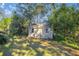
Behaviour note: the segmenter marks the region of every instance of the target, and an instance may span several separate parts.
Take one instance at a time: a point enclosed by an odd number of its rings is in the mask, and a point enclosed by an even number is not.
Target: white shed
[[[29,37],[37,38],[44,39],[53,39],[53,32],[49,26],[47,20],[48,22],[48,18],[47,15],[40,16],[42,15],[40,14],[37,15],[32,18],[32,19],[31,23],[29,27]]]

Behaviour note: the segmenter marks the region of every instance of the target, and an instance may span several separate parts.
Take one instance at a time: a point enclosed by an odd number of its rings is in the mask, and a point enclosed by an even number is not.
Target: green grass
[[[79,43],[75,41],[75,39],[67,37],[65,37],[61,35],[56,35],[54,39],[56,41],[62,44],[64,44],[73,48],[78,49],[79,49],[79,44],[78,46]]]
[[[74,47],[77,47],[73,45],[71,47],[70,44],[67,43],[65,43],[66,41],[63,42],[62,40],[61,41],[54,41],[54,40],[42,40],[42,39],[26,39],[25,37],[22,38],[22,37],[19,37],[19,36],[14,36],[13,38],[10,39],[10,41],[6,44],[5,45],[0,45],[0,56],[7,55],[8,54],[8,55],[12,55],[12,56],[62,56],[62,55],[68,55],[68,54],[66,54],[65,52],[62,52],[62,51],[66,51],[66,50],[64,50],[64,47],[68,47],[71,48],[73,46]],[[68,46],[65,46],[65,44],[68,44]],[[68,53],[70,53],[67,51]],[[65,44],[62,43],[65,43]],[[62,42],[61,41],[62,41]],[[61,43],[61,44],[60,44]],[[62,48],[63,48],[63,49]]]
[[[73,43],[69,43],[65,41],[61,42],[65,44],[66,44],[66,45],[76,49],[79,49],[79,47],[77,43],[75,43],[71,42]]]

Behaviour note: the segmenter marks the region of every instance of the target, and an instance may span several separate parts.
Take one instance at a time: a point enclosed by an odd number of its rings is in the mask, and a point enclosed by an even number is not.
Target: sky
[[[16,9],[15,6],[15,4],[9,3],[3,3],[1,4],[0,5],[0,6],[5,12],[6,17],[11,16],[11,12]]]
[[[5,13],[7,17],[10,16],[11,16],[11,12],[14,10],[16,10],[16,4],[14,3],[0,3],[0,7],[5,10]],[[68,6],[72,6],[70,5],[77,7],[78,7],[77,4],[67,4]]]

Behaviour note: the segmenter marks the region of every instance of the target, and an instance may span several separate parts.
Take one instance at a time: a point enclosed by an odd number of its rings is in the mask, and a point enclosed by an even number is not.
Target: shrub
[[[57,34],[55,35],[54,36],[54,40],[55,40],[59,42],[61,42],[65,40],[63,35]]]
[[[0,33],[0,45],[2,45],[7,43],[9,38],[6,34],[2,33]]]

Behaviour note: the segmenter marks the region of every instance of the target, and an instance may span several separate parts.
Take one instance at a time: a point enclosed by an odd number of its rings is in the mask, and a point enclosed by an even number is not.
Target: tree
[[[32,17],[33,7],[31,4],[17,4],[16,7],[17,8],[15,12],[13,14],[13,18],[12,16],[13,20],[10,27],[11,27],[10,30],[11,33],[21,35],[25,35],[26,34],[27,36],[28,32],[28,28],[30,21]]]
[[[42,13],[42,14],[45,13],[45,8],[44,4],[37,4],[34,10],[34,14],[37,14],[35,15]]]
[[[10,18],[5,18],[1,20],[0,23],[0,31],[4,31],[5,32],[9,31],[9,27],[11,23],[12,19]]]
[[[50,25],[54,27],[51,29],[54,29],[54,32],[57,34],[59,34],[64,37],[68,36],[73,33],[74,33],[75,21],[75,11],[74,7],[68,7],[64,4],[63,4],[59,7],[61,8],[53,7],[55,8],[52,13],[52,14],[49,18],[49,23],[52,24]]]

